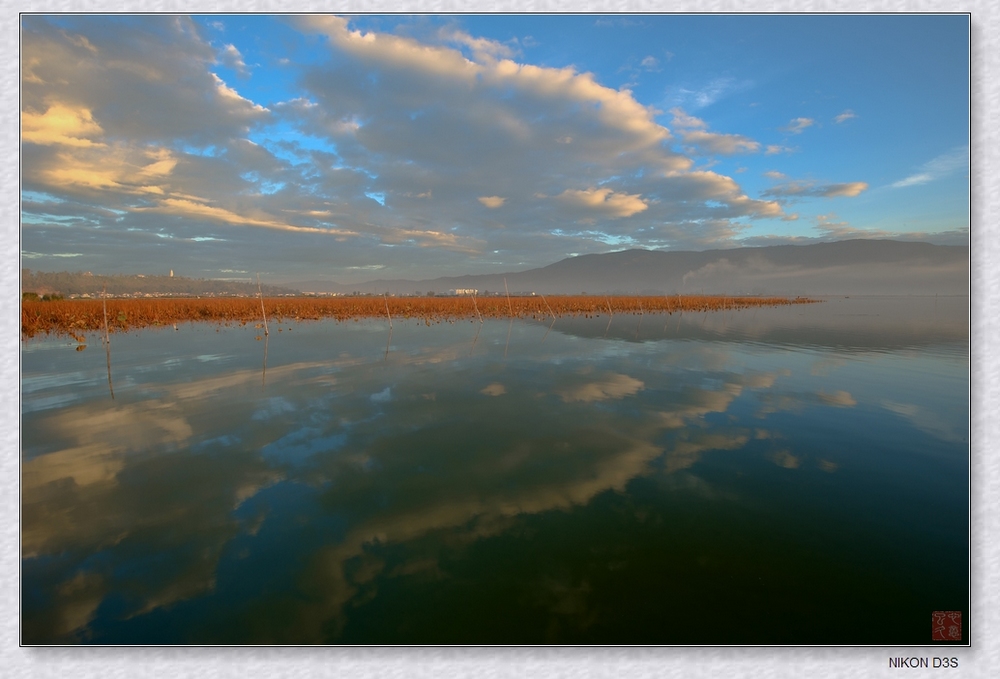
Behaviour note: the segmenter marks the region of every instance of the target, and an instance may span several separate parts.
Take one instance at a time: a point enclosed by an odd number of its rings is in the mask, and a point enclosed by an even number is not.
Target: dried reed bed
[[[428,324],[482,318],[503,318],[542,319],[557,316],[599,317],[609,314],[640,314],[658,312],[706,312],[814,302],[805,298],[706,296],[561,296],[546,298],[539,296],[511,297],[391,297],[269,298],[263,300],[267,315],[280,322],[315,320],[329,318],[344,321],[391,316],[397,319],[415,319]],[[111,333],[187,322],[206,321],[227,325],[257,323],[262,317],[262,300],[256,298],[168,299],[107,299],[107,325]],[[105,316],[101,300],[22,301],[22,337],[28,338],[41,334],[68,335],[82,340],[81,333],[104,330]]]

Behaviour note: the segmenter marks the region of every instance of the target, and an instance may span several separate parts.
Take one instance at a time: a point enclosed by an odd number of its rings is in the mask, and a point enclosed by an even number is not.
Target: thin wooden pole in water
[[[681,320],[683,316],[683,307],[681,304],[681,300],[680,293],[677,294],[678,302],[679,313],[675,330],[675,334],[679,334],[679,327],[681,323]]]
[[[106,349],[108,379],[109,385],[109,389],[112,400],[114,399],[110,362],[110,340],[108,326],[106,302],[106,283],[102,292],[102,298],[104,318],[104,326],[105,336],[104,340]]]
[[[387,301],[387,297],[385,293],[383,295],[388,319],[389,323],[390,331],[392,330],[392,322]]]
[[[268,330],[262,294],[262,291],[259,277],[259,273],[257,273],[257,277],[259,298],[261,303],[263,322],[264,324],[265,336],[269,335],[268,334]]]
[[[109,335],[107,314],[106,301],[106,283],[102,291],[103,318],[104,322],[105,339],[105,343],[109,345]]]
[[[504,276],[505,291],[508,303],[510,317],[513,318],[513,314],[511,304],[506,278]]]
[[[608,307],[609,315],[609,321],[605,331],[605,337],[606,337],[611,325],[613,315],[610,302],[610,298],[606,296],[606,302]]]
[[[542,342],[543,342],[551,330],[554,325],[556,321],[556,317],[544,296],[545,295],[541,295],[543,302],[547,308],[553,320],[543,337]]]
[[[478,309],[478,305],[477,305],[475,292],[472,293],[472,298],[477,316],[479,319],[482,326],[483,323],[483,319]],[[478,333],[477,336],[478,338]]]
[[[553,318],[553,322],[554,322],[556,317],[551,308],[548,304],[546,299],[545,299],[544,295],[540,295],[547,308],[550,314]]]

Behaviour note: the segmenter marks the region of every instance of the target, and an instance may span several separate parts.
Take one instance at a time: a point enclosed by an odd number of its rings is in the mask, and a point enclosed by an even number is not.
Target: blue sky
[[[89,270],[102,273],[163,273],[209,278],[261,277],[276,283],[316,279],[341,282],[509,271],[542,266],[572,255],[636,247],[680,250],[740,247],[869,237],[963,244],[968,242],[969,20],[963,15],[720,15],[122,16],[22,16],[21,48],[22,266],[42,270]]]

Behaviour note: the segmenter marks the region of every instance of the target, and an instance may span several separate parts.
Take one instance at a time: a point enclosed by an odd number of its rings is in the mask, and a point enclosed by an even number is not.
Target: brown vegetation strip
[[[267,315],[281,322],[334,318],[341,321],[363,318],[385,317],[387,308],[396,319],[417,319],[429,324],[476,317],[476,311],[486,318],[509,318],[512,312],[515,317],[540,319],[551,317],[550,310],[559,316],[599,317],[608,313],[609,305],[613,314],[635,314],[655,312],[700,312],[805,303],[816,301],[805,298],[707,296],[621,297],[591,296],[557,296],[548,298],[548,305],[541,296],[511,297],[509,301],[504,297],[477,297],[475,305],[471,297],[372,297],[289,298],[270,298],[264,300]],[[200,321],[244,325],[258,322],[261,317],[261,301],[256,298],[239,298],[179,299],[107,299],[107,316],[110,333],[185,322]],[[40,334],[68,335],[82,340],[80,333],[104,329],[104,314],[101,300],[22,301],[22,336],[28,338]]]

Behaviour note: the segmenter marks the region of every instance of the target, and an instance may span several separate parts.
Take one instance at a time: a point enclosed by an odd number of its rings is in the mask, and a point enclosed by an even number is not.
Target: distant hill
[[[384,279],[348,285],[310,281],[290,284],[300,289],[313,291],[411,294],[417,291],[442,294],[455,289],[477,289],[479,293],[504,291],[504,277],[511,292],[553,294],[659,294],[698,293],[807,295],[870,294],[964,295],[968,290],[969,256],[966,246],[942,246],[925,243],[882,240],[850,240],[806,245],[789,245],[702,251],[661,251],[635,250],[571,257],[541,268],[503,274],[471,275],[417,281]]]
[[[58,294],[63,296],[87,294],[99,295],[105,287],[109,295],[160,294],[181,296],[210,295],[258,295],[257,285],[245,282],[197,279],[169,276],[115,275],[106,276],[80,272],[39,272],[22,268],[21,285],[22,292],[33,292],[39,294]],[[288,288],[266,285],[261,285],[264,296],[274,296],[286,294],[295,294],[299,291]]]
[[[632,250],[568,258],[541,268],[507,273],[445,277],[419,281],[386,279],[344,285],[320,281],[301,281],[282,286],[262,285],[264,296],[292,295],[299,291],[413,294],[417,292],[443,294],[456,289],[476,289],[480,295],[503,292],[505,277],[511,293],[572,294],[699,294],[854,295],[871,294],[960,295],[968,292],[969,256],[968,247],[882,240],[852,240],[826,243],[701,251],[666,251]],[[256,283],[161,276],[118,275],[106,276],[80,272],[40,272],[22,269],[21,291],[59,295],[99,294],[106,284],[108,294],[227,295],[257,295]]]

